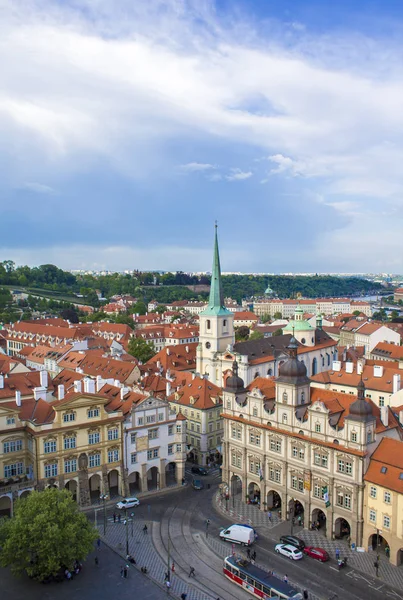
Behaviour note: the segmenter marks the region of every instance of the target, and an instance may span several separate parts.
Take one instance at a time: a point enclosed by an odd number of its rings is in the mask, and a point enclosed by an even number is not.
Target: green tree
[[[138,301],[130,307],[130,313],[135,314],[145,315],[147,311],[147,307],[145,303],[142,301]]]
[[[250,330],[249,327],[248,327],[244,325],[237,328],[235,328],[235,340],[238,341],[244,341],[249,339]]]
[[[263,323],[267,323],[271,321],[271,317],[270,314],[265,314],[261,316],[261,322]]]
[[[277,329],[275,332],[274,330],[273,336],[279,336],[283,334],[283,332],[281,328]]]
[[[360,315],[361,314],[359,310],[354,310],[352,314],[356,316]]]
[[[3,520],[0,526],[0,564],[4,567],[10,566],[12,571],[16,575],[20,575],[25,572],[31,577],[40,581],[58,573],[62,566],[72,569],[75,560],[84,560],[93,548],[93,544],[98,535],[93,526],[79,510],[69,491],[49,488],[42,492],[34,491],[27,498],[19,500],[15,505],[14,516],[10,519]]]
[[[128,353],[136,358],[143,363],[145,363],[153,357],[156,353],[154,350],[153,345],[140,337],[134,337],[129,341],[128,348]]]
[[[262,339],[264,336],[262,332],[258,330],[256,330],[252,332],[249,339],[251,340],[255,340]]]
[[[281,319],[282,317],[282,313],[278,311],[275,313],[274,314],[273,318],[276,319]]]
[[[151,312],[158,313],[162,313],[166,312],[167,309],[165,305],[158,305],[154,311]]]

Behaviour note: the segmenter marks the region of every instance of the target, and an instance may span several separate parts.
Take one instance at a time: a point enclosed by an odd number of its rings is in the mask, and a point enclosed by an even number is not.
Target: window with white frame
[[[273,466],[270,466],[269,469],[269,479],[278,483],[281,483],[281,469]]]
[[[291,486],[292,488],[301,492],[305,491],[304,490],[304,483],[303,479],[299,476],[295,475],[292,475],[291,478]]]
[[[379,396],[379,407],[384,407],[385,405],[385,398],[383,396]]]
[[[115,440],[119,438],[119,432],[118,428],[113,428],[108,430],[108,440],[110,441]]]
[[[10,441],[4,442],[3,447],[3,451],[5,454],[8,453],[16,452],[22,450],[22,446],[23,446],[22,440],[12,440]]]
[[[288,418],[288,417],[287,413],[283,413],[282,416],[282,422],[283,424],[287,424]]]
[[[272,452],[281,453],[281,441],[279,440],[272,440],[271,438],[270,443],[270,449]]]
[[[100,453],[95,453],[97,454],[90,454],[89,457],[89,467],[91,468],[95,467],[99,467],[101,462],[101,457]]]
[[[165,413],[161,412],[159,413],[158,414],[158,421],[163,421],[164,419],[164,414]]]
[[[75,459],[66,459],[64,462],[64,469],[65,473],[72,473],[77,471],[77,460]]]
[[[384,515],[383,518],[383,527],[387,529],[390,529],[390,525],[391,521],[390,517],[388,515]]]
[[[74,436],[68,436],[64,438],[64,449],[66,450],[71,449],[75,449],[76,447],[76,437]]]
[[[174,444],[169,444],[168,447],[168,455],[172,455],[174,452]]]
[[[53,463],[51,464],[46,464],[44,468],[45,478],[54,477],[56,477],[58,474],[58,465],[57,463]]]
[[[108,450],[108,463],[118,462],[119,460],[119,450],[117,449],[110,449],[112,450]]]
[[[147,415],[146,418],[146,423],[148,424],[155,423],[156,419],[155,415],[154,414],[152,415]]]
[[[232,466],[239,468],[242,468],[242,456],[236,453],[232,453],[231,458],[231,462]]]
[[[348,474],[346,475],[351,475],[352,473],[352,464],[350,461],[342,459],[338,459],[338,472]]]
[[[370,509],[369,512],[369,521],[373,523],[376,523],[376,511],[372,509]]]
[[[182,432],[182,428],[181,424],[177,424],[176,427],[176,431],[177,433],[181,433]]]
[[[352,433],[351,431],[351,441],[353,442],[357,442],[357,432],[353,431]]]
[[[138,417],[138,418],[137,422],[138,426],[142,426],[144,423],[144,418],[142,417]]]
[[[255,405],[253,408],[253,413],[252,411],[253,417],[257,417],[258,415],[258,409]]]
[[[23,462],[17,462],[19,463],[4,465],[4,477],[7,478],[15,476],[22,475],[24,472],[24,466]]]
[[[68,422],[75,421],[76,416],[74,411],[69,411],[63,414],[63,420],[64,422]]]
[[[292,448],[292,456],[300,460],[304,460],[305,452],[304,447],[294,446]]]
[[[315,422],[315,431],[316,433],[320,433],[321,431],[321,424],[317,422],[316,424]]]
[[[100,433],[98,432],[90,432],[88,435],[88,441],[89,445],[93,445],[99,443],[100,441]]]
[[[137,462],[137,453],[131,453],[130,457],[131,459],[131,464],[136,464]]]
[[[314,496],[317,498],[323,499],[324,497],[324,486],[320,485],[319,483],[315,483],[314,486]]]
[[[370,486],[370,497],[372,498],[376,498],[377,496],[377,488],[374,486]]]
[[[388,504],[392,503],[391,502],[391,493],[389,491],[385,491],[384,494],[384,502]]]
[[[181,452],[182,450],[182,445],[179,443],[177,443],[176,446],[176,452]]]
[[[326,453],[319,451],[315,451],[314,454],[314,463],[315,465],[323,468],[327,468],[328,466],[328,456]]]
[[[286,404],[287,404],[288,400],[288,395],[286,391],[284,391],[283,393],[282,400],[283,398],[283,403]]]
[[[249,461],[249,470],[250,472],[258,475],[260,471],[260,462],[258,459],[254,459],[252,457]]]
[[[99,417],[100,412],[99,409],[100,408],[95,407],[90,409],[87,412],[87,417],[90,418],[94,418]]]
[[[137,433],[131,433],[130,436],[131,444],[135,444],[136,442]]]
[[[159,449],[157,448],[150,450],[147,451],[147,458],[148,460],[152,460],[158,458],[159,454]]]
[[[150,440],[157,439],[158,437],[158,428],[154,428],[156,429],[150,429],[148,432],[148,439]]]
[[[341,491],[338,491],[337,496],[337,505],[341,507],[343,507],[347,509],[351,509],[351,494],[349,493],[345,493]]]
[[[57,448],[56,440],[49,440],[44,442],[44,453],[51,453],[56,452]]]
[[[227,400],[227,409],[231,409],[231,400]]]
[[[14,425],[15,423],[15,417],[7,417],[6,420],[6,425]]]
[[[174,435],[174,425],[169,425],[168,428],[168,434],[169,436]]]

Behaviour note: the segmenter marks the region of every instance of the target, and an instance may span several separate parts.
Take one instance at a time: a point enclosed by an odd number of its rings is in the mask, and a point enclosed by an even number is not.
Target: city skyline
[[[209,271],[214,220],[218,218],[222,266],[224,272],[316,273],[398,273],[402,271],[403,241],[400,233],[403,207],[401,81],[403,6],[397,2],[340,1],[334,7],[318,1],[150,1],[145,4],[121,0],[113,8],[106,0],[57,3],[47,0],[5,0],[1,28],[4,43],[0,51],[4,74],[0,100],[2,229],[1,256],[24,265],[51,263],[65,269],[123,271],[127,269]]]

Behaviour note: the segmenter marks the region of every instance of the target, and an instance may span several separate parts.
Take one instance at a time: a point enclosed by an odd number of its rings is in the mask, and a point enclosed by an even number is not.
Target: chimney
[[[400,374],[394,374],[393,377],[393,382],[392,393],[394,393],[398,392],[401,388],[401,378]]]
[[[167,397],[171,395],[171,385],[170,381],[167,381],[166,384],[166,395]]]
[[[345,372],[348,373],[353,373],[354,368],[354,364],[351,362],[346,362],[345,365]]]
[[[161,367],[161,362],[158,360],[156,364],[157,368],[160,369]]]
[[[357,374],[360,375],[363,373],[363,365],[361,361],[358,361],[357,364]]]
[[[402,426],[403,426],[403,410],[399,411],[399,421]]]
[[[103,386],[103,381],[101,376],[99,374],[96,378],[96,391],[98,392]]]
[[[40,386],[46,389],[47,389],[48,385],[48,374],[46,370],[41,370],[40,373]]]
[[[188,353],[189,353],[189,347],[187,344],[185,347],[185,352]]]
[[[81,393],[82,391],[82,382],[78,380],[76,381],[74,381],[74,389],[75,393]]]
[[[166,352],[167,356],[171,355],[170,354],[170,350],[169,347],[167,347]]]
[[[194,380],[196,375],[195,372],[192,372],[192,380]]]
[[[115,379],[114,382],[114,386],[117,387],[121,387],[121,382],[119,380]]]
[[[383,366],[379,365],[374,365],[373,370],[373,376],[379,378],[383,376]]]
[[[389,408],[385,406],[384,406],[380,408],[380,417],[382,422],[385,427],[388,427],[388,414]]]
[[[125,395],[130,391],[130,388],[126,387],[122,387],[120,391],[120,396],[121,400],[123,400]]]
[[[340,371],[341,369],[341,362],[339,361],[333,361],[332,366],[333,371]]]
[[[17,389],[15,393],[16,405],[19,407],[21,407],[21,392],[18,390]]]
[[[63,400],[65,395],[65,388],[63,384],[59,384],[61,385],[58,385],[58,398],[59,400]]]
[[[44,388],[40,387],[37,387],[33,388],[34,397],[35,401],[37,401],[45,396],[46,396],[46,391]]]
[[[2,375],[0,375],[0,389],[4,389],[4,376]]]

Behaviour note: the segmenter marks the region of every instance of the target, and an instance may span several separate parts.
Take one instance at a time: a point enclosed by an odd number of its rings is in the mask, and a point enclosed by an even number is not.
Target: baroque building
[[[401,427],[391,413],[386,424],[382,422],[380,410],[372,401],[365,398],[365,387],[362,379],[358,384],[356,396],[311,388],[306,367],[298,357],[298,341],[292,336],[288,348],[288,359],[280,366],[278,379],[258,378],[245,387],[235,360],[232,367],[232,375],[227,379],[223,394],[224,439],[223,444],[223,481],[230,495],[242,494],[242,501],[258,501],[262,510],[279,510],[281,518],[301,517],[306,528],[315,522],[328,537],[348,535],[351,541],[360,547],[363,542],[364,514],[364,475],[368,466],[369,457],[384,436],[400,439]]]

